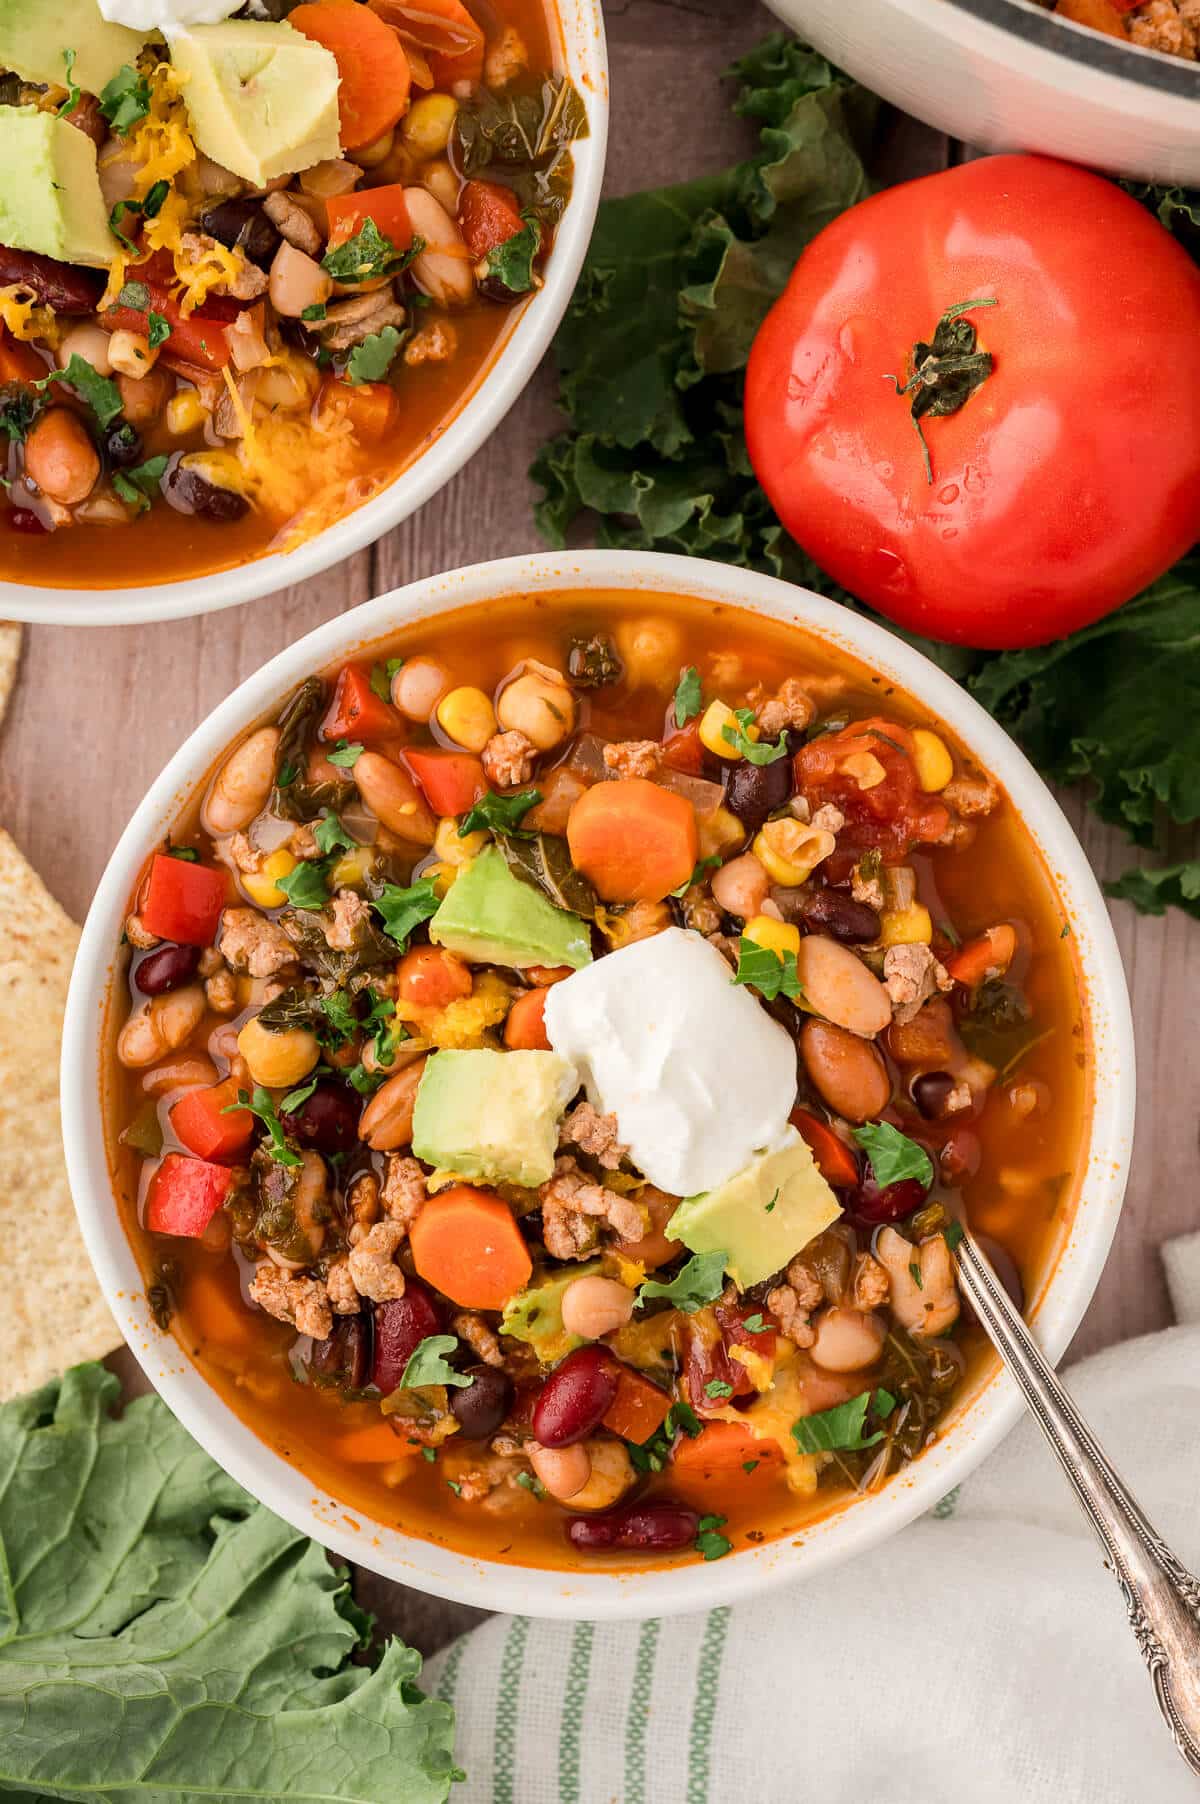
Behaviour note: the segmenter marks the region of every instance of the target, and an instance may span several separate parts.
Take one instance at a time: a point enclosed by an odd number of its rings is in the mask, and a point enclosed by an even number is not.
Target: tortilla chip
[[[69,1191],[61,1137],[58,1070],[66,992],[80,933],[22,856],[7,833],[0,829],[0,1243],[3,1247],[3,1308],[0,1312],[0,1401],[28,1392],[77,1362],[104,1356],[123,1339],[103,1299],[85,1251]]]
[[[9,697],[15,683],[21,648],[23,628],[18,622],[0,621],[0,721],[4,717]]]

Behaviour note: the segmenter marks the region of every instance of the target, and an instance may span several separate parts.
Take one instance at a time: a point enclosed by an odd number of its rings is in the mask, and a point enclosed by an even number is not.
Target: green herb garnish
[[[737,726],[722,725],[721,736],[731,747],[749,762],[757,766],[767,766],[787,755],[786,735],[782,733],[776,743],[752,739],[749,730],[755,723],[754,710],[743,708],[734,711]]]
[[[81,89],[74,79],[74,68],[76,60],[76,50],[67,49],[62,52],[65,64],[65,82],[68,92],[67,98],[58,109],[58,116],[66,117],[73,113],[81,100]]]
[[[100,110],[115,134],[123,136],[150,111],[151,93],[149,82],[134,68],[124,64],[101,91],[98,98]]]
[[[705,875],[709,869],[719,867],[722,861],[718,855],[709,855],[699,860],[688,879],[674,890],[670,892],[673,898],[682,898],[690,888],[702,883]]]
[[[73,353],[63,369],[53,371],[31,385],[36,389],[43,392],[50,383],[61,382],[74,389],[91,409],[101,427],[107,427],[122,411],[122,398],[116,383],[100,374],[93,365],[77,353]]]
[[[728,1254],[723,1249],[693,1254],[670,1283],[648,1280],[639,1287],[636,1302],[639,1307],[652,1300],[663,1299],[687,1314],[693,1313],[719,1296],[724,1286],[724,1275]]]
[[[534,263],[541,246],[541,231],[537,216],[528,210],[521,212],[522,229],[486,253],[477,275],[483,281],[491,280],[500,284],[510,294],[517,295],[529,292],[535,286]]]
[[[339,739],[334,750],[326,754],[328,762],[340,768],[352,769],[365,748],[361,743],[351,743],[343,739]]]
[[[113,489],[121,499],[141,512],[150,507],[152,498],[159,490],[160,481],[166,470],[169,459],[166,454],[160,454],[130,469],[114,472],[112,478]]]
[[[325,860],[300,861],[291,872],[276,879],[276,886],[287,898],[292,907],[309,912],[321,910],[330,900],[330,891],[327,879],[329,866]]]
[[[790,1428],[800,1453],[813,1454],[824,1452],[857,1451],[873,1446],[884,1438],[882,1429],[865,1436],[863,1432],[869,1408],[877,1419],[886,1419],[895,1407],[895,1399],[889,1392],[879,1389],[874,1392],[866,1391],[844,1403],[800,1419]]]
[[[352,350],[346,366],[347,379],[351,385],[380,381],[388,372],[403,342],[402,336],[395,326],[387,325],[379,332],[366,337]]]
[[[412,1389],[438,1385],[456,1388],[467,1388],[472,1382],[471,1378],[454,1370],[448,1365],[444,1356],[453,1352],[460,1344],[455,1336],[444,1334],[424,1337],[410,1356],[400,1382],[402,1388]]]
[[[673,708],[676,727],[681,729],[700,712],[702,696],[701,681],[696,667],[689,666],[682,669],[675,691]]]
[[[245,1109],[255,1116],[267,1129],[269,1140],[266,1149],[270,1157],[279,1164],[289,1167],[299,1167],[302,1163],[301,1157],[288,1143],[285,1129],[280,1121],[270,1094],[264,1087],[256,1086],[251,1096],[239,1087],[236,1103],[222,1109],[223,1114]]]
[[[432,878],[420,878],[413,885],[403,888],[390,883],[384,885],[379,895],[373,898],[373,906],[382,917],[384,932],[403,952],[407,947],[409,938],[416,927],[436,913],[439,903]]]
[[[459,837],[464,838],[473,831],[486,830],[494,833],[524,838],[535,837],[520,828],[520,823],[528,812],[543,799],[540,790],[531,789],[507,796],[490,793],[481,798],[462,818],[458,830]]]
[[[728,1520],[724,1515],[706,1515],[700,1519],[694,1545],[706,1561],[711,1561],[722,1557],[732,1550],[732,1542],[719,1532]]]
[[[934,1177],[933,1165],[925,1149],[887,1122],[877,1122],[853,1129],[853,1138],[867,1154],[875,1181],[881,1188],[908,1179],[916,1179],[927,1188],[932,1185]]]
[[[322,259],[322,267],[336,281],[346,284],[355,284],[398,273],[414,259],[424,247],[423,239],[414,238],[412,246],[405,252],[399,254],[393,241],[380,231],[374,220],[368,216],[354,235],[336,248],[328,250]]]
[[[355,850],[357,843],[345,828],[338,815],[332,811],[327,811],[313,826],[314,838],[322,853],[329,855],[339,850]]]
[[[767,1001],[775,1000],[780,994],[795,1002],[804,994],[798,978],[795,953],[786,950],[781,956],[742,935],[739,941],[739,960],[736,973],[731,981],[736,984],[754,986]]]

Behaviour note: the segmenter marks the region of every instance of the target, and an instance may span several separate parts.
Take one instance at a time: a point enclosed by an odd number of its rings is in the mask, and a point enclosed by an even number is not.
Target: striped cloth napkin
[[[862,1804],[1197,1804],[1200,1788],[1179,1759],[1163,1726],[1119,1596],[1070,1492],[1032,1423],[1023,1423],[968,1482],[927,1516],[862,1559],[771,1596],[701,1615],[620,1624],[550,1623],[521,1616],[495,1617],[430,1661],[424,1683],[457,1708],[459,1764],[469,1772],[454,1804]],[[1073,1367],[1071,1389],[1157,1526],[1193,1571],[1200,1566],[1200,1233],[1167,1247],[1164,1261],[1179,1326],[1111,1349]]]

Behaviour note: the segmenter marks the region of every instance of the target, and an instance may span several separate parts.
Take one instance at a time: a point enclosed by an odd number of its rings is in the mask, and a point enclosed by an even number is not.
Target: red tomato
[[[443,817],[465,814],[489,791],[480,760],[466,753],[421,748],[406,751],[405,760],[436,814]]]
[[[344,739],[352,741],[376,740],[402,732],[402,722],[389,703],[371,689],[371,672],[364,665],[348,664],[339,673],[333,698],[320,728],[320,738],[326,742]]]
[[[1111,182],[1059,161],[997,155],[882,192],[838,217],[806,249],[752,346],[746,382],[746,441],[757,475],[786,527],[830,576],[907,629],[954,642],[999,648],[1045,642],[1110,612],[1158,576],[1200,536],[1200,270],[1149,213]],[[933,478],[929,480],[908,394],[895,391],[912,376],[914,345],[928,344],[948,309],[983,300],[961,314],[994,364],[958,411],[921,420]]]
[[[894,721],[878,717],[852,723],[839,732],[822,734],[802,747],[794,756],[795,785],[814,807],[831,802],[845,815],[844,847],[876,847],[886,856],[904,856],[915,843],[936,842],[949,826],[950,815],[944,803],[920,790],[912,757],[913,743],[909,729]],[[881,768],[883,776],[863,789],[859,781],[863,760],[869,757]]]
[[[238,1085],[236,1079],[230,1078],[214,1086],[189,1090],[168,1112],[173,1131],[184,1146],[202,1161],[221,1162],[236,1158],[249,1145],[254,1129],[254,1118],[249,1110],[236,1108]]]
[[[228,894],[226,873],[193,861],[186,861],[167,854],[156,854],[152,861],[144,896],[139,909],[141,921],[150,933],[174,943],[207,946],[215,939],[218,922]]]
[[[151,1180],[146,1204],[145,1227],[151,1232],[199,1239],[225,1200],[232,1182],[232,1173],[227,1167],[174,1153],[168,1153]]]

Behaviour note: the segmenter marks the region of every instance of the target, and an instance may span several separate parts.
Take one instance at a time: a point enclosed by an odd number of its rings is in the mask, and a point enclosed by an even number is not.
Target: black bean
[[[323,1341],[314,1341],[308,1363],[310,1372],[317,1383],[351,1391],[359,1391],[366,1386],[370,1362],[371,1316],[364,1314],[336,1318],[331,1334]]]
[[[748,830],[753,831],[775,811],[785,806],[793,794],[794,774],[791,758],[781,758],[769,764],[759,766],[743,760],[730,766],[725,791],[725,806],[741,820]]]
[[[281,242],[280,234],[262,209],[261,201],[245,198],[230,198],[215,203],[200,216],[200,229],[230,248],[240,248],[251,261],[265,268],[270,264]]]
[[[473,1382],[468,1387],[451,1389],[450,1399],[452,1411],[465,1436],[470,1439],[483,1439],[495,1433],[504,1421],[513,1397],[512,1381],[503,1370],[483,1365],[477,1365],[466,1369]]]
[[[143,462],[144,446],[141,435],[129,421],[120,419],[107,430],[104,441],[104,448],[110,467],[119,470],[130,468]]]
[[[194,974],[199,962],[200,948],[193,945],[166,944],[150,952],[138,964],[133,973],[133,984],[140,993],[149,996],[157,996],[188,982]]]
[[[242,495],[212,483],[185,463],[179,462],[166,474],[164,492],[168,501],[177,511],[226,523],[240,519],[248,511],[248,503]]]
[[[302,1145],[312,1147],[329,1157],[351,1150],[357,1142],[361,1103],[346,1087],[334,1081],[322,1081],[308,1098],[294,1111],[288,1112],[286,1117],[289,1130]]]
[[[911,1094],[914,1102],[923,1116],[928,1119],[939,1119],[946,1113],[946,1105],[956,1085],[956,1081],[949,1073],[942,1071],[922,1073],[912,1081]]]
[[[867,905],[856,901],[844,891],[827,887],[809,892],[801,911],[801,918],[810,931],[822,932],[845,944],[868,944],[877,941],[880,931],[879,913]]]

